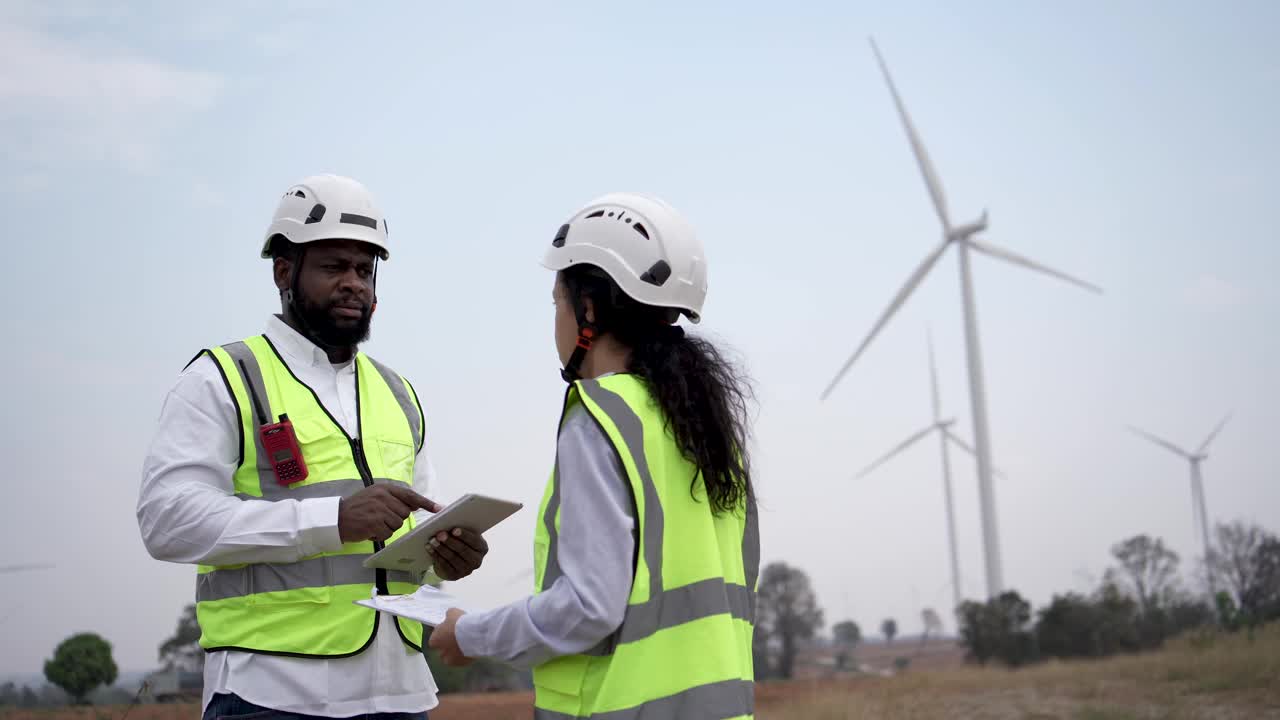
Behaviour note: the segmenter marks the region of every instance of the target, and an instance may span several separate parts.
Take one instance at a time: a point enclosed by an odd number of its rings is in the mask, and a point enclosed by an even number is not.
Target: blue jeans
[[[250,703],[233,694],[215,694],[204,712],[202,720],[329,720],[313,716],[274,710]],[[355,717],[361,720],[427,720],[427,712],[417,713],[371,713]]]

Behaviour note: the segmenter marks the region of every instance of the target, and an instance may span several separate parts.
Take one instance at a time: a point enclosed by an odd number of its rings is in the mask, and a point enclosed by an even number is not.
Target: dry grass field
[[[1280,624],[1272,624],[1250,641],[1245,635],[1186,637],[1173,641],[1161,652],[1089,662],[1053,662],[1015,671],[950,666],[939,669],[917,669],[895,677],[831,677],[760,685],[757,694],[757,717],[761,720],[825,720],[969,718],[999,720],[1101,720],[1158,719],[1252,720],[1258,718],[1280,718]],[[431,713],[432,720],[526,720],[531,718],[532,694],[445,695],[439,708]],[[33,711],[0,711],[3,720],[122,720],[126,708],[91,708]],[[195,705],[147,705],[130,709],[128,720],[186,720],[199,717]]]
[[[776,694],[766,684],[758,694],[758,719],[769,720],[854,720],[877,718],[931,720],[940,718],[1114,720],[1148,718],[1173,719],[1229,719],[1280,718],[1280,623],[1260,630],[1252,642],[1244,635],[1174,639],[1160,652],[1088,662],[1052,662],[1017,671],[971,667],[908,673],[897,677],[856,679],[842,682],[816,681],[809,684],[791,683]]]

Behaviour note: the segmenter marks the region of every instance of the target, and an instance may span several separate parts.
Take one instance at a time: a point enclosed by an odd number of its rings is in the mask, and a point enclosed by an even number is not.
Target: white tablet
[[[523,504],[476,494],[466,494],[437,513],[394,542],[368,557],[362,564],[367,568],[380,568],[418,573],[426,572],[432,565],[432,558],[427,552],[427,544],[435,534],[461,528],[483,533],[519,510]]]

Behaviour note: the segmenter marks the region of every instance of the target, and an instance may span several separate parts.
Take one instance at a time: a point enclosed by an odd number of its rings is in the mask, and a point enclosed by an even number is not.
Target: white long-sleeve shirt
[[[583,652],[599,643],[622,624],[632,584],[635,539],[630,486],[616,453],[606,435],[581,405],[573,406],[558,437],[557,468],[560,485],[560,521],[556,555],[562,575],[545,591],[491,611],[466,614],[458,622],[454,633],[465,656],[493,658],[519,668],[530,668],[554,657]]]
[[[182,372],[166,397],[145,463],[136,513],[144,544],[154,558],[177,563],[227,564],[260,562],[289,563],[317,553],[339,550],[338,497],[270,502],[235,497],[232,478],[239,460],[239,418],[214,361],[205,355]],[[236,651],[217,651],[206,655],[203,699],[205,707],[214,693],[234,693],[254,704],[299,714],[342,717],[378,712],[420,712],[437,706],[436,686],[423,656],[402,644],[392,617],[383,617],[378,624],[378,636],[368,649],[352,657],[333,659],[283,657]],[[295,375],[314,390],[318,398],[349,435],[356,436],[358,425],[354,363],[332,365],[323,351],[273,315],[265,331]],[[414,490],[441,503],[425,444],[415,459]]]

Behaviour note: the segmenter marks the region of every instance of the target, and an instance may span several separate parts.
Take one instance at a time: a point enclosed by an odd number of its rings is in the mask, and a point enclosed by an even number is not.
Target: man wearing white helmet
[[[753,710],[752,638],[760,551],[754,492],[747,456],[747,382],[706,339],[685,334],[676,321],[699,322],[707,289],[704,252],[690,225],[669,205],[652,196],[617,192],[590,202],[557,231],[542,263],[555,272],[555,340],[568,386],[560,421],[555,464],[537,519],[533,595],[493,611],[469,614],[451,609],[447,621],[433,631],[430,642],[453,665],[484,656],[533,670],[536,719],[611,718],[705,720],[751,717]]]
[[[440,510],[424,493],[434,491],[422,405],[408,380],[357,349],[368,336],[376,301],[377,264],[389,258],[387,223],[365,187],[349,178],[323,174],[302,180],[284,192],[264,239],[260,256],[271,260],[282,311],[268,318],[265,333],[203,351],[184,369],[166,398],[144,467],[137,512],[143,542],[156,559],[197,565],[196,608],[204,651],[204,718],[338,717],[421,718],[436,704],[436,688],[422,653],[423,626],[354,605],[376,593],[411,593],[424,579],[407,573],[363,568],[364,558],[414,527],[415,512]],[[481,536],[457,529],[434,540],[435,574],[448,581],[463,578],[479,567],[488,548]]]

